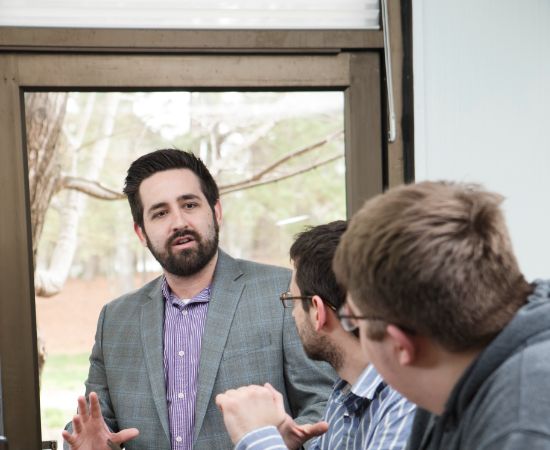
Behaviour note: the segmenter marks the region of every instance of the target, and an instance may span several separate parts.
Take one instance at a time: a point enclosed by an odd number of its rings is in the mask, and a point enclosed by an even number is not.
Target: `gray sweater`
[[[514,318],[478,357],[461,378],[452,391],[444,412],[440,417],[418,409],[407,450],[531,450],[550,449],[550,300],[550,281],[538,281],[526,305],[520,309]]]

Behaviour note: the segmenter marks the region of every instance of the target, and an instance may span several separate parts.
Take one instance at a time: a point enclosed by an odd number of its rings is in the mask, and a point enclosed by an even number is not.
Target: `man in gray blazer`
[[[93,408],[96,394],[91,395],[92,407],[88,415],[85,399],[79,398],[79,413],[63,433],[66,449],[110,449],[111,445],[125,442],[128,450],[196,450],[231,449],[232,445],[214,400],[218,393],[245,385],[270,383],[283,394],[286,408],[299,424],[315,422],[321,418],[335,376],[328,365],[311,361],[305,356],[292,316],[279,304],[278,295],[289,288],[290,270],[234,259],[218,248],[218,235],[222,212],[217,185],[202,161],[190,153],[168,148],[139,157],[129,168],[124,191],[127,195],[133,216],[135,232],[163,267],[163,276],[139,289],[105,305],[100,315],[86,383],[86,396],[96,393],[102,411]]]

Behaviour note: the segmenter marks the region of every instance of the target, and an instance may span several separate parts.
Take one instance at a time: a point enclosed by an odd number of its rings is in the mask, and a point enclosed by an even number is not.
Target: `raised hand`
[[[140,432],[135,428],[126,429],[116,433],[112,433],[107,426],[102,416],[98,398],[96,392],[91,392],[89,396],[89,410],[85,398],[82,396],[78,398],[78,414],[74,416],[72,423],[73,425],[73,430],[72,434],[65,430],[62,433],[64,439],[70,446],[71,450],[111,450],[116,447],[112,444],[118,444],[129,441],[137,436]]]
[[[312,438],[323,434],[327,431],[329,426],[327,422],[322,421],[312,424],[308,424],[300,425],[296,423],[292,417],[285,412],[285,417],[282,423],[277,428],[289,450],[296,450],[302,447],[305,442]],[[272,394],[278,409],[282,408],[283,412],[284,410],[283,396],[268,383],[263,386],[270,390]]]
[[[224,422],[233,443],[237,443],[245,434],[256,429],[271,425],[278,427],[284,420],[286,414],[282,406],[273,395],[273,391],[263,386],[251,385],[235,389],[231,389],[222,394],[216,395],[216,404],[223,414]]]

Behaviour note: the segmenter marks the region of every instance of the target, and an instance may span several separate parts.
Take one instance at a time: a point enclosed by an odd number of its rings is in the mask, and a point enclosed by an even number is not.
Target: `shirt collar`
[[[352,386],[351,391],[353,393],[357,396],[368,399],[372,401],[376,394],[387,385],[385,383],[372,364],[368,364],[370,365],[363,371],[354,385]]]
[[[165,276],[163,274],[161,288],[165,301],[169,301],[174,305],[180,306],[185,303],[185,304],[194,303],[204,303],[209,302],[210,298],[210,286],[208,286],[196,295],[187,301],[184,302],[183,300],[178,298],[176,294],[172,291],[167,281]]]

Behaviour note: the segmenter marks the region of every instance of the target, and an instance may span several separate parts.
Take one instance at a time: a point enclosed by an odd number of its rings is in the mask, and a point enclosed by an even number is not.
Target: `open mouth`
[[[174,247],[180,248],[184,248],[191,245],[195,240],[194,238],[188,235],[179,237],[173,239],[171,245]]]

